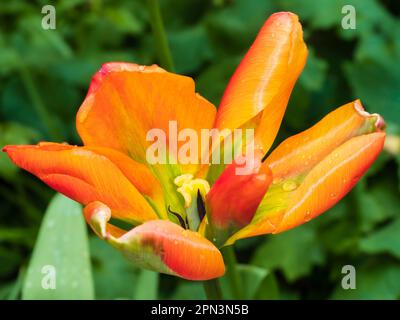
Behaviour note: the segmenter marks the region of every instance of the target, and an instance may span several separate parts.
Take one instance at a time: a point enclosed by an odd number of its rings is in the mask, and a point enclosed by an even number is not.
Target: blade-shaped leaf
[[[243,299],[276,299],[278,296],[278,290],[276,282],[273,275],[269,270],[255,266],[249,265],[238,265],[238,271],[241,277],[243,289],[242,295]],[[229,299],[233,299],[230,285],[226,276],[220,278],[220,281],[224,298]]]
[[[82,213],[81,206],[75,202],[57,193],[51,202],[45,214],[39,233],[28,269],[22,292],[23,299],[94,299],[94,291],[89,254],[86,225]]]
[[[159,273],[151,271],[144,269],[142,269],[140,274],[135,285],[136,289],[134,296],[134,300],[153,300],[157,299],[158,286],[159,278]]]

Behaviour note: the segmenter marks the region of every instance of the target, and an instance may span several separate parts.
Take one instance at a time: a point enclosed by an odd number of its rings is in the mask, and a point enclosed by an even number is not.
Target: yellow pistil
[[[209,184],[206,180],[197,178],[193,179],[193,174],[184,174],[179,176],[174,179],[174,183],[178,186],[177,190],[182,196],[185,202],[185,207],[187,222],[191,230],[197,230],[204,215],[204,205],[198,207],[199,195],[203,199],[199,199],[203,202],[207,193],[209,192],[210,188]]]
[[[197,193],[199,191],[204,200],[207,193],[209,192],[210,188],[209,184],[206,180],[198,178],[194,179],[192,174],[184,174],[179,176],[174,179],[174,183],[178,186],[177,190],[183,197],[185,201],[185,208],[188,208],[192,204],[193,198],[197,198]]]

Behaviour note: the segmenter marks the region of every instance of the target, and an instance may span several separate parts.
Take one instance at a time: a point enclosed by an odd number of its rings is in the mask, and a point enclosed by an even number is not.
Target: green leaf
[[[212,57],[212,52],[205,28],[201,25],[177,31],[170,34],[169,38],[172,56],[175,63],[175,66],[177,73],[184,73],[182,74],[192,73],[196,71],[207,61]]]
[[[240,275],[243,288],[241,289],[243,290],[242,295],[243,299],[276,299],[278,296],[278,291],[277,284],[275,280],[273,275],[266,269],[255,266],[239,264],[237,267]],[[228,277],[224,276],[219,279],[220,281],[224,299],[233,299],[231,288]]]
[[[314,228],[312,224],[309,223],[278,235],[274,235],[270,237],[256,250],[252,260],[252,264],[271,270],[281,270],[284,274],[287,280],[291,282],[299,278],[308,274],[315,265],[320,265],[324,262],[325,256]]]
[[[354,194],[358,202],[360,217],[361,215],[360,228],[361,226],[361,231],[366,232],[370,231],[376,224],[382,221],[388,217],[390,212],[385,211],[383,207],[379,203],[372,193],[366,190],[361,189],[361,185],[357,185],[354,191]]]
[[[129,299],[133,294],[137,279],[137,271],[138,269],[126,260],[121,253],[107,243],[96,236],[92,236],[90,239],[90,249],[92,260],[93,275],[96,295],[96,299]]]
[[[202,94],[206,98],[211,102],[218,106],[221,97],[230,78],[233,74],[240,61],[240,57],[230,57],[217,62],[204,70],[199,76],[196,80],[196,90]]]
[[[86,225],[81,210],[81,206],[77,203],[59,194],[57,194],[50,203],[43,220],[28,269],[22,292],[23,299],[94,299],[94,292],[89,255],[89,251]]]
[[[18,274],[18,276],[10,291],[7,296],[7,299],[10,300],[16,300],[18,299],[22,288],[23,282],[25,276],[25,272],[26,272],[25,268],[21,268]]]
[[[124,33],[135,35],[139,33],[143,30],[144,25],[142,21],[136,16],[136,11],[130,11],[125,8],[108,7],[104,12],[105,18],[110,25],[111,28],[116,28],[117,31]]]
[[[356,197],[358,205],[358,210],[361,218],[360,225],[362,232],[370,232],[378,223],[382,223],[387,220],[398,215],[398,209],[400,205],[400,199],[396,187],[396,183],[395,179],[383,178],[370,187],[366,188],[360,183],[355,187],[354,194]]]
[[[400,230],[400,217],[392,222],[388,225],[369,235],[365,237],[360,240],[360,248],[363,252],[371,254],[384,253],[388,253],[400,259],[400,236],[399,238]]]
[[[279,285],[277,280],[274,274],[273,273],[269,273],[264,279],[260,285],[254,297],[254,299],[263,300],[276,300],[280,298]]]
[[[248,0],[237,0],[230,3],[220,10],[216,10],[210,13],[206,21],[209,32],[213,40],[215,46],[225,52],[231,49],[239,51],[247,50],[259,30],[262,26],[268,16],[273,13],[273,5],[270,1]]]
[[[203,286],[201,282],[197,282],[180,280],[178,284],[178,286],[171,298],[177,300],[205,300],[206,298]]]
[[[380,114],[388,121],[397,122],[400,117],[400,97],[399,93],[400,83],[400,69],[397,64],[390,68],[385,67],[370,61],[365,61],[352,64],[347,64],[345,69],[347,77],[354,92],[356,97],[360,97],[362,101],[367,107],[372,108],[369,110]]]
[[[324,83],[328,66],[326,61],[316,57],[314,50],[309,50],[309,54],[308,56],[306,65],[298,81],[305,86],[304,87],[310,90],[310,91],[314,91],[320,89]]]
[[[134,296],[134,300],[156,300],[157,298],[158,287],[159,277],[159,273],[151,271],[144,269],[142,269],[136,283],[134,285],[136,289]]]

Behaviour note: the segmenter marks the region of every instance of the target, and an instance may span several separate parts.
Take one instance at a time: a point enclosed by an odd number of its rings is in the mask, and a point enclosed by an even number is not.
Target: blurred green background
[[[317,298],[388,299],[400,298],[400,64],[400,0],[197,0],[161,0],[160,5],[176,71],[196,79],[197,91],[217,105],[230,76],[266,18],[275,11],[291,11],[299,15],[310,52],[306,67],[293,92],[278,140],[307,128],[333,109],[359,97],[368,111],[383,114],[388,126],[389,142],[376,163],[350,194],[326,214],[298,228],[280,235],[259,237],[237,242],[236,249],[247,297],[262,299],[313,299]],[[44,140],[81,144],[74,125],[75,115],[87,91],[91,77],[105,61],[125,61],[147,64],[158,63],[146,2],[128,0],[124,1],[78,0],[43,1],[0,0],[0,145],[34,143]],[[201,284],[137,269],[126,262],[121,255],[93,236],[82,223],[80,214],[72,223],[64,223],[61,216],[50,216],[57,206],[79,213],[80,207],[60,197],[52,203],[37,245],[42,247],[34,256],[35,264],[57,259],[57,254],[46,251],[46,242],[59,242],[63,278],[56,283],[71,297],[123,299],[143,298],[200,299],[205,298]],[[30,282],[39,276],[26,272],[43,216],[54,193],[37,179],[19,170],[1,153],[0,158],[0,299],[11,299],[35,296]],[[341,268],[350,263],[357,271],[357,290],[343,290]],[[42,5],[51,4],[56,8],[56,30],[41,29]],[[352,4],[356,10],[356,30],[341,29],[342,6]],[[82,296],[72,294],[69,287],[81,290]],[[78,247],[83,258],[73,256]]]

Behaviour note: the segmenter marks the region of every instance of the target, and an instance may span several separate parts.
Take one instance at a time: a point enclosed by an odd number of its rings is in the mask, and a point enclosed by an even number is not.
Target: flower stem
[[[218,279],[211,279],[213,280],[204,281],[203,284],[206,296],[208,300],[222,300],[222,295]]]
[[[237,267],[237,262],[234,250],[232,246],[228,246],[221,249],[227,269],[226,274],[226,276],[228,279],[233,296],[236,299],[242,299],[242,283],[238,268]]]
[[[22,65],[19,70],[19,73],[26,90],[32,102],[33,107],[35,110],[41,121],[45,127],[50,138],[54,140],[59,140],[61,139],[58,133],[58,131],[55,125],[52,121],[50,114],[45,105],[39,93],[35,83],[28,68]]]
[[[161,66],[169,71],[174,71],[172,56],[169,47],[165,31],[158,0],[147,0],[147,4],[153,33],[156,43],[157,50],[159,62]]]

